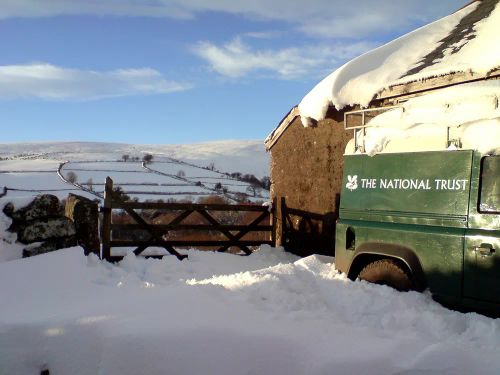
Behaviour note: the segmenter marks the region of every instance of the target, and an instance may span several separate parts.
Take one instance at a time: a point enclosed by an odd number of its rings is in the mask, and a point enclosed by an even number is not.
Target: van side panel
[[[393,154],[382,154],[371,157],[364,155],[351,155],[345,156],[344,176],[340,207],[340,215],[336,231],[336,265],[342,272],[349,272],[352,268],[352,263],[356,255],[356,263],[360,258],[360,248],[365,252],[373,243],[382,257],[384,253],[382,244],[386,244],[390,247],[400,246],[414,253],[422,268],[426,284],[433,294],[460,298],[462,294],[462,282],[464,262],[464,235],[468,224],[469,200],[473,151],[440,151]]]
[[[470,199],[469,226],[465,235],[464,260],[464,296],[471,299],[480,300],[500,304],[500,207],[498,203],[500,199],[500,156],[489,156],[483,157],[478,152],[474,156],[476,161],[473,168]],[[484,162],[488,159],[490,168],[484,169]],[[493,205],[486,199],[495,196]],[[481,189],[487,194],[485,198],[481,198]],[[489,204],[484,207],[485,201]]]
[[[343,186],[341,197],[340,210],[358,215],[360,220],[364,220],[363,215],[371,215],[365,220],[373,220],[374,215],[378,222],[385,217],[391,217],[390,221],[399,222],[404,218],[415,220],[410,223],[419,223],[419,218],[451,221],[466,217],[468,213],[468,208],[472,159],[472,151],[460,151],[446,152],[434,152],[407,153],[395,154],[380,154],[372,157],[365,155],[345,155]],[[433,223],[422,221],[424,225]],[[449,226],[458,226],[450,222]],[[463,227],[463,223],[457,225]]]
[[[336,249],[342,249],[336,252],[336,266],[340,270],[349,274],[354,256],[358,254],[357,249],[362,248],[364,253],[374,253],[385,255],[382,244],[397,246],[403,246],[413,252],[418,259],[423,271],[425,284],[435,295],[446,295],[460,298],[462,291],[463,254],[464,228],[440,228],[432,226],[420,226],[404,224],[400,224],[350,220],[340,220],[337,226]],[[346,234],[348,227],[355,232],[355,246],[346,250]],[[375,243],[379,246],[372,246],[376,251],[370,251],[370,246]]]

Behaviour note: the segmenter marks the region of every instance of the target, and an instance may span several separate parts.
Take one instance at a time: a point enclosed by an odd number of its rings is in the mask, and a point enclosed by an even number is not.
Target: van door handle
[[[492,256],[495,252],[496,251],[491,244],[484,243],[479,246],[474,247],[474,251],[483,257],[490,256]]]

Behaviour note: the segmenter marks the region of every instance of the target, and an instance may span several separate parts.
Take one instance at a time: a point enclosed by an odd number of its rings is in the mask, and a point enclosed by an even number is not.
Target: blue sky
[[[0,0],[0,142],[67,140],[168,144],[228,139],[264,139],[288,111],[318,82],[332,70],[354,57],[409,31],[448,14],[465,4],[466,0],[353,0],[349,2],[337,0],[256,0],[250,1],[212,0]]]

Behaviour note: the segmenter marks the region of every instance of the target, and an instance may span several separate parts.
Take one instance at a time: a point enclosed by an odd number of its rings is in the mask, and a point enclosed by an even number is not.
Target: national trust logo
[[[356,190],[358,187],[358,182],[357,180],[358,176],[356,175],[350,176],[352,175],[348,175],[348,181],[345,187],[351,191]]]

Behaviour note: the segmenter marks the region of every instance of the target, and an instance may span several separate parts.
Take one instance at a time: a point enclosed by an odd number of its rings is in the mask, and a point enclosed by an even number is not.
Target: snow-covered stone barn
[[[271,157],[271,196],[277,200],[277,241],[290,251],[306,256],[312,252],[333,255],[335,226],[340,195],[344,153],[364,152],[368,153],[433,150],[451,147],[488,147],[488,140],[500,140],[500,115],[498,105],[500,93],[500,49],[498,43],[500,32],[500,0],[474,0],[454,13],[405,35],[350,61],[330,74],[302,99],[299,105],[292,108],[266,140],[265,145]],[[468,123],[484,128],[484,136],[481,145],[464,145],[462,139]],[[354,142],[352,127],[367,124],[367,128],[360,132]],[[286,210],[282,210],[282,198],[286,198]],[[386,127],[374,128],[381,123]]]

